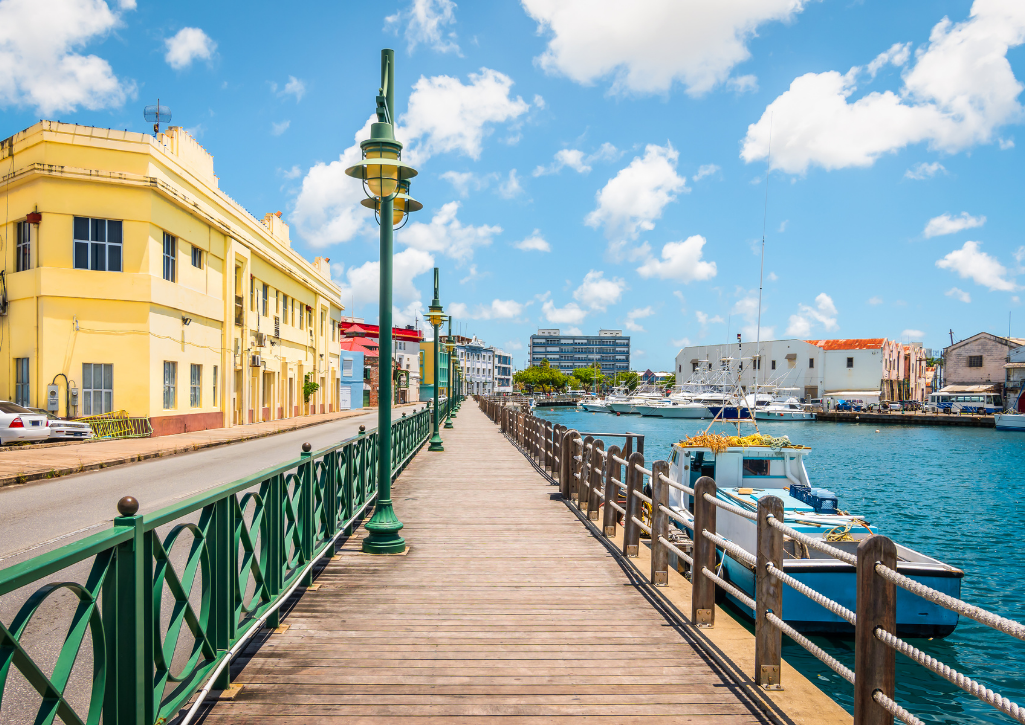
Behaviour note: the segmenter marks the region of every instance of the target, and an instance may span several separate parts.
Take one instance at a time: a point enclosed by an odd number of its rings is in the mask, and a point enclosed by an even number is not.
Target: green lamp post
[[[448,373],[446,382],[447,390],[448,415],[443,428],[450,429],[454,428],[452,420],[455,416],[453,408],[453,404],[454,400],[453,395],[453,365],[454,345],[452,335],[452,318],[450,314],[448,317],[448,334],[446,338],[446,350],[448,354],[447,369]]]
[[[376,100],[378,121],[371,126],[371,138],[361,143],[362,161],[344,171],[347,175],[361,180],[367,197],[360,204],[373,209],[380,225],[379,368],[382,372],[379,382],[378,440],[378,459],[377,474],[379,485],[375,512],[366,526],[368,533],[362,544],[363,552],[378,554],[400,553],[405,550],[405,540],[398,534],[403,526],[394,513],[391,498],[392,463],[391,458],[391,415],[393,396],[391,371],[393,350],[392,329],[392,294],[393,230],[406,224],[408,213],[422,209],[422,205],[409,196],[409,180],[417,175],[417,171],[401,161],[402,144],[394,139],[394,92],[395,62],[393,49],[384,49],[381,53],[381,85]]]
[[[434,297],[429,308],[427,318],[434,330],[433,362],[434,366],[433,421],[433,432],[428,451],[444,452],[443,442],[439,430],[440,346],[439,329],[445,318],[439,296],[439,269],[434,267]]]

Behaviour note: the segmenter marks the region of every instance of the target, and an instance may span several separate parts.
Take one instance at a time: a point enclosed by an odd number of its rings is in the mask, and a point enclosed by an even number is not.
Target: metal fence
[[[921,725],[921,720],[894,701],[896,653],[900,653],[1020,723],[1025,723],[1025,708],[929,656],[895,635],[897,587],[1012,637],[1025,641],[1025,624],[1010,620],[928,587],[897,572],[897,548],[890,539],[875,534],[861,541],[854,555],[788,527],[783,520],[783,501],[776,496],[762,496],[755,511],[719,499],[713,478],[701,476],[692,488],[668,479],[669,462],[655,460],[648,469],[641,451],[626,456],[617,445],[606,449],[602,440],[504,406],[501,399],[477,398],[482,411],[559,487],[564,499],[596,523],[601,513],[601,530],[605,537],[615,537],[620,517],[623,524],[623,555],[637,558],[642,530],[651,539],[650,583],[655,586],[667,585],[670,552],[691,568],[691,622],[698,627],[714,627],[717,586],[755,612],[755,682],[766,689],[780,689],[782,633],[786,635],[854,686],[854,725],[885,725],[897,718],[910,725]],[[855,628],[853,669],[823,651],[782,619],[782,585],[789,586],[850,623]],[[783,572],[783,544],[790,538],[853,567],[857,574],[856,608],[853,612]],[[716,512],[721,509],[757,522],[757,550],[754,555],[716,534]],[[716,574],[716,558],[720,550],[753,571],[755,579],[753,598]],[[667,506],[670,487],[694,496],[693,521]],[[671,519],[691,530],[687,543],[671,539]],[[651,496],[644,494],[646,481],[650,486]]]
[[[36,709],[35,716],[16,721],[50,723],[57,719],[68,725],[151,725],[167,721],[204,685],[222,690],[230,684],[228,662],[262,626],[279,626],[279,608],[297,587],[312,585],[313,566],[324,554],[333,552],[336,540],[351,532],[376,498],[378,431],[374,429],[315,452],[306,443],[300,456],[270,469],[202,493],[153,513],[138,515],[138,503],[127,496],[118,503],[119,514],[110,529],[0,571],[0,595],[27,595],[10,624],[0,622],[0,704],[7,705],[13,688]],[[424,409],[391,425],[393,475],[397,475],[431,435],[431,411]],[[70,592],[74,612],[54,663],[29,636],[40,633],[32,618]],[[92,664],[87,695],[71,698],[66,691],[77,661]],[[77,580],[67,579],[77,571],[86,573]],[[449,414],[447,402],[441,409],[443,417]],[[12,672],[19,681],[12,687]]]

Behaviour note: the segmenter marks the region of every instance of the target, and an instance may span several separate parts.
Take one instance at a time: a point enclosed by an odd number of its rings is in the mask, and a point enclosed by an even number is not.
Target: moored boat
[[[841,511],[837,497],[830,491],[812,486],[803,462],[810,449],[793,445],[786,439],[757,435],[745,437],[699,436],[674,445],[670,458],[670,479],[690,487],[702,476],[711,476],[717,483],[717,498],[754,514],[760,498],[774,495],[783,501],[785,524],[800,533],[829,542],[831,546],[853,554],[863,539],[877,532],[863,515]],[[850,610],[856,611],[856,568],[789,537],[784,537],[784,572]],[[907,637],[942,637],[952,633],[958,622],[958,615],[898,587],[897,594],[897,635]],[[898,572],[953,597],[959,597],[963,571],[897,543]],[[783,587],[782,619],[805,633],[848,633],[854,630],[848,622],[789,587]],[[716,533],[750,553],[756,553],[756,522],[735,512],[720,508],[716,515]],[[754,572],[747,564],[719,551],[725,578],[750,596],[754,593]],[[693,497],[677,489],[670,488],[670,507],[692,522]],[[731,602],[753,617],[753,613],[731,596]]]

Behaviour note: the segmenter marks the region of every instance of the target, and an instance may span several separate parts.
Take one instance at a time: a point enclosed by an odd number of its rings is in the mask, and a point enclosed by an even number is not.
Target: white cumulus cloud
[[[664,147],[650,144],[646,148],[643,157],[636,157],[601,189],[596,194],[597,207],[585,217],[585,223],[593,228],[604,227],[605,235],[610,241],[610,252],[618,257],[628,239],[636,239],[640,232],[653,229],[655,220],[660,218],[665,207],[676,199],[677,192],[687,191],[686,180],[676,172],[678,153],[670,144]]]
[[[416,277],[433,269],[435,263],[432,255],[419,249],[406,249],[393,255],[393,313],[395,317],[395,324],[413,324],[416,314],[422,307],[420,293],[415,284]],[[332,263],[332,278],[342,289],[342,300],[347,302],[352,299],[356,307],[379,304],[380,284],[380,266],[378,261],[369,261],[359,266],[346,269],[342,263]]]
[[[711,316],[701,311],[696,311],[695,314],[698,323],[703,327],[709,324],[720,324],[726,322],[720,315]]]
[[[964,230],[983,226],[986,220],[985,216],[974,217],[963,211],[960,215],[952,217],[948,212],[929,220],[923,231],[923,237],[928,238],[955,233]]]
[[[925,163],[927,162],[920,162],[909,169],[905,171],[904,178],[915,180],[922,180],[934,177],[939,173],[947,173],[946,169],[941,163],[937,162]]]
[[[271,129],[272,135],[279,136],[283,134],[290,126],[290,120],[286,120],[282,122],[278,123],[272,122]]]
[[[645,307],[632,309],[628,312],[624,326],[629,330],[636,332],[645,332],[645,329],[636,321],[654,315],[654,309],[650,306]]]
[[[459,54],[456,33],[448,28],[456,23],[455,14],[456,4],[451,0],[411,0],[407,8],[385,18],[385,27],[397,32],[402,23],[406,23],[404,34],[406,39],[408,52],[412,52],[418,44],[424,44],[441,53],[452,52]]]
[[[793,337],[804,338],[809,336],[813,328],[817,324],[821,325],[826,331],[833,331],[838,328],[837,319],[838,312],[831,297],[825,293],[820,293],[815,299],[814,307],[804,304],[799,304],[797,314],[790,316],[786,334]]]
[[[871,166],[880,156],[920,142],[947,153],[954,153],[979,144],[997,141],[997,128],[1021,120],[1024,111],[1017,98],[1025,87],[1016,79],[1007,57],[1008,50],[1025,43],[1025,4],[1015,0],[975,0],[968,19],[955,23],[945,17],[933,27],[928,45],[917,51],[913,66],[904,71],[900,91],[871,92],[851,101],[865,70],[857,66],[846,72],[807,73],[793,80],[789,89],[769,104],[759,121],[749,126],[740,156],[748,163],[768,156],[770,123],[772,127],[772,167],[797,175],[813,165],[828,169]],[[889,57],[888,62],[906,60],[902,52]]]
[[[531,235],[513,245],[523,251],[528,251],[551,252],[551,247],[549,242],[545,240],[541,234],[539,229],[534,229]]]
[[[300,101],[305,94],[306,88],[304,81],[290,75],[287,82],[279,95],[283,96],[290,95],[294,97],[297,103]]]
[[[13,105],[31,107],[41,116],[50,116],[59,112],[69,112],[81,107],[93,110],[122,106],[126,99],[135,97],[135,83],[116,77],[108,61],[95,55],[84,55],[78,52],[91,42],[101,40],[122,23],[121,18],[103,0],[53,0],[47,3],[36,0],[4,0],[0,5],[0,106]],[[134,3],[122,2],[121,10],[134,9]]]
[[[196,60],[211,60],[218,46],[202,29],[193,27],[184,27],[173,36],[165,40],[166,51],[165,60],[174,70],[181,70],[187,68]]]
[[[573,296],[576,300],[592,310],[604,311],[608,306],[619,301],[627,286],[624,280],[620,278],[604,278],[604,271],[590,270],[585,276],[580,286],[574,291]]]
[[[946,292],[945,295],[953,298],[965,303],[971,303],[971,297],[969,293],[960,289],[957,287],[953,287]]]
[[[698,172],[691,179],[696,182],[703,178],[714,174],[720,171],[720,167],[715,164],[707,164],[699,167]]]
[[[414,222],[408,225],[402,235],[401,242],[411,247],[430,252],[440,252],[459,262],[469,261],[477,247],[490,245],[493,237],[502,232],[501,227],[490,225],[465,225],[456,218],[461,202],[453,201],[442,205],[429,222]]]
[[[750,57],[747,44],[762,24],[775,21],[789,21],[805,8],[806,0],[741,0],[733,2],[682,2],[676,0],[521,0],[526,12],[539,24],[539,32],[550,37],[546,50],[536,61],[545,71],[564,75],[578,83],[589,85],[605,78],[611,78],[611,93],[664,93],[679,81],[691,95],[700,95],[727,81],[734,67]],[[750,86],[751,80],[744,77],[735,81],[742,87]]]
[[[512,300],[501,300],[496,298],[488,305],[478,305],[471,311],[467,305],[459,303],[453,303],[452,314],[461,318],[466,318],[488,320],[500,320],[517,318],[522,312],[526,305]],[[456,309],[460,314],[456,315]]]
[[[926,334],[924,331],[916,329],[910,328],[902,331],[900,337],[901,340],[916,341],[922,341]]]
[[[543,302],[542,309],[542,313],[547,321],[554,324],[578,324],[585,319],[587,312],[583,309],[575,302],[571,302],[560,308],[555,306],[553,300],[548,299]],[[569,334],[578,334],[570,332]]]
[[[959,249],[953,250],[935,263],[937,267],[955,272],[963,279],[970,279],[979,284],[995,291],[1013,291],[1017,289],[1016,285],[1013,280],[1007,279],[1010,271],[995,258],[980,249],[982,243],[975,241],[968,241]]]
[[[690,282],[707,280],[717,276],[717,267],[714,261],[703,260],[703,248],[707,241],[703,236],[694,235],[683,241],[671,242],[664,245],[661,251],[661,259],[650,258],[636,270],[644,278],[655,277],[672,280],[686,284]]]
[[[533,172],[534,177],[558,173],[562,168],[567,167],[579,173],[586,174],[592,170],[591,164],[600,161],[608,161],[618,159],[621,153],[612,143],[605,142],[593,153],[589,155],[578,149],[562,149],[555,153],[553,164],[546,166],[537,166]]]

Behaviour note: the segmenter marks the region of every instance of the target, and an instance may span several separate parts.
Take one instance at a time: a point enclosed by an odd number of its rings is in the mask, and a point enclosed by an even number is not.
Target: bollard
[[[759,498],[757,514],[757,542],[755,584],[756,616],[755,631],[755,682],[765,690],[782,690],[781,679],[781,631],[766,620],[766,613],[771,612],[782,619],[782,604],[783,584],[768,572],[768,563],[782,571],[783,563],[783,533],[771,526],[767,519],[771,515],[778,521],[783,522],[784,508],[782,500],[774,495]]]
[[[617,502],[620,490],[618,485],[613,482],[613,478],[621,480],[622,465],[615,461],[613,457],[620,456],[622,450],[617,446],[613,445],[608,449],[604,471],[604,485],[605,501],[603,519],[603,531],[605,536],[609,538],[615,537],[618,518],[618,511],[611,504]]]
[[[715,583],[702,574],[703,567],[711,572],[715,572],[716,552],[714,543],[701,534],[704,529],[711,533],[716,533],[716,506],[703,498],[706,493],[715,498],[717,488],[713,479],[703,475],[695,484],[693,561],[692,574],[692,623],[699,627],[713,627],[715,614]]]
[[[668,508],[668,494],[669,486],[661,479],[660,474],[668,478],[669,470],[669,465],[667,461],[655,461],[652,466],[652,511],[651,560],[650,581],[653,586],[668,586],[668,550],[660,541],[660,537],[669,540],[669,517],[661,507]]]
[[[893,716],[873,700],[873,692],[879,690],[891,700],[894,696],[895,672],[895,651],[875,636],[877,628],[893,634],[896,630],[896,586],[875,573],[875,564],[881,563],[891,569],[896,569],[897,554],[895,544],[886,537],[875,535],[867,538],[860,543],[857,550],[854,716],[854,725],[893,725]]]
[[[601,453],[604,449],[604,441],[597,439],[592,443],[592,450],[589,483],[589,491],[587,503],[587,509],[588,519],[592,521],[597,521],[599,512],[599,492],[602,486],[602,474],[604,463]]]
[[[641,500],[635,495],[633,491],[641,491],[643,487],[643,474],[638,470],[638,466],[643,467],[644,461],[643,453],[635,452],[628,458],[626,477],[626,499],[624,527],[623,554],[628,557],[635,558],[639,556],[639,550],[640,528],[634,519],[641,520]]]

